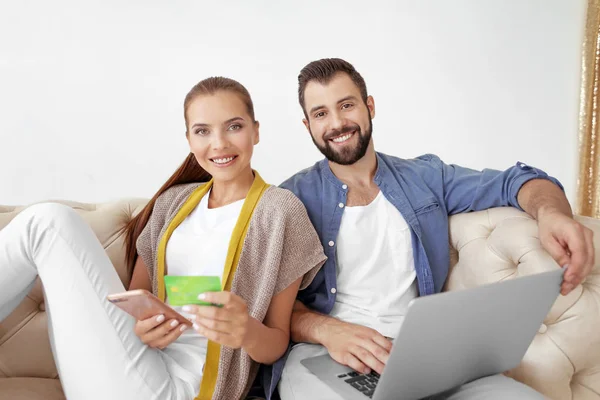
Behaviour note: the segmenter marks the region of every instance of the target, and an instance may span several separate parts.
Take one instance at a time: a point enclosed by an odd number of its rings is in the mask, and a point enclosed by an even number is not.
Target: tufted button
[[[546,333],[547,329],[547,325],[543,323],[542,323],[539,329],[538,328],[538,333],[542,334]]]

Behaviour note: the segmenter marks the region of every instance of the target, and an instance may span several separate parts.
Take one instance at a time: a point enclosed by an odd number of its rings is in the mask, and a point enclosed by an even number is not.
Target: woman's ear
[[[259,143],[260,139],[260,131],[259,133],[260,123],[257,121],[255,121],[255,130],[254,145],[256,145]]]

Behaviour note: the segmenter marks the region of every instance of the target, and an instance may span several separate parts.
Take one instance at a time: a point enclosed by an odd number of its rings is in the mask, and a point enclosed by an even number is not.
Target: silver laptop
[[[369,398],[376,400],[418,399],[448,390],[479,378],[504,372],[517,366],[520,362],[560,292],[564,269],[560,268],[549,272],[511,279],[466,290],[448,292],[417,298],[409,303],[407,314],[392,349],[388,362],[381,376],[374,372],[368,375],[359,374],[335,361],[328,355],[319,356],[306,359],[301,362],[307,369],[327,384],[343,398],[359,400]]]

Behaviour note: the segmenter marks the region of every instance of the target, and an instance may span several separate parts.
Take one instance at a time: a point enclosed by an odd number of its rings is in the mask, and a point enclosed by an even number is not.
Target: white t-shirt
[[[232,233],[241,211],[244,200],[240,200],[225,206],[212,209],[207,208],[210,192],[203,197],[198,205],[173,232],[167,244],[166,251],[166,259],[167,271],[169,275],[185,276],[205,276],[214,275],[222,278],[226,258]],[[161,353],[173,375],[188,381],[192,378],[188,371],[201,371],[205,363],[207,348],[207,339],[189,327],[179,338],[164,349]],[[199,391],[200,380],[192,383],[193,390]],[[177,311],[187,317],[186,313],[182,312],[181,307],[171,306]]]
[[[368,206],[345,207],[337,240],[336,258],[337,262],[337,291],[336,300],[331,315],[344,321],[369,327],[388,337],[393,338],[397,336],[409,302],[418,296],[410,228],[398,210],[380,192]]]

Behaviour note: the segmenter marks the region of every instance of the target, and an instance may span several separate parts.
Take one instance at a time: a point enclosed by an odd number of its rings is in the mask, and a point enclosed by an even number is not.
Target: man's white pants
[[[7,317],[27,294],[38,275],[43,281],[53,354],[66,397],[70,400],[139,399],[141,400],[191,400],[198,389],[191,383],[200,380],[201,370],[193,379],[171,375],[163,353],[145,346],[134,333],[135,319],[105,300],[107,295],[125,290],[105,251],[90,228],[70,207],[48,203],[31,206],[15,217],[0,233],[0,321]]]

